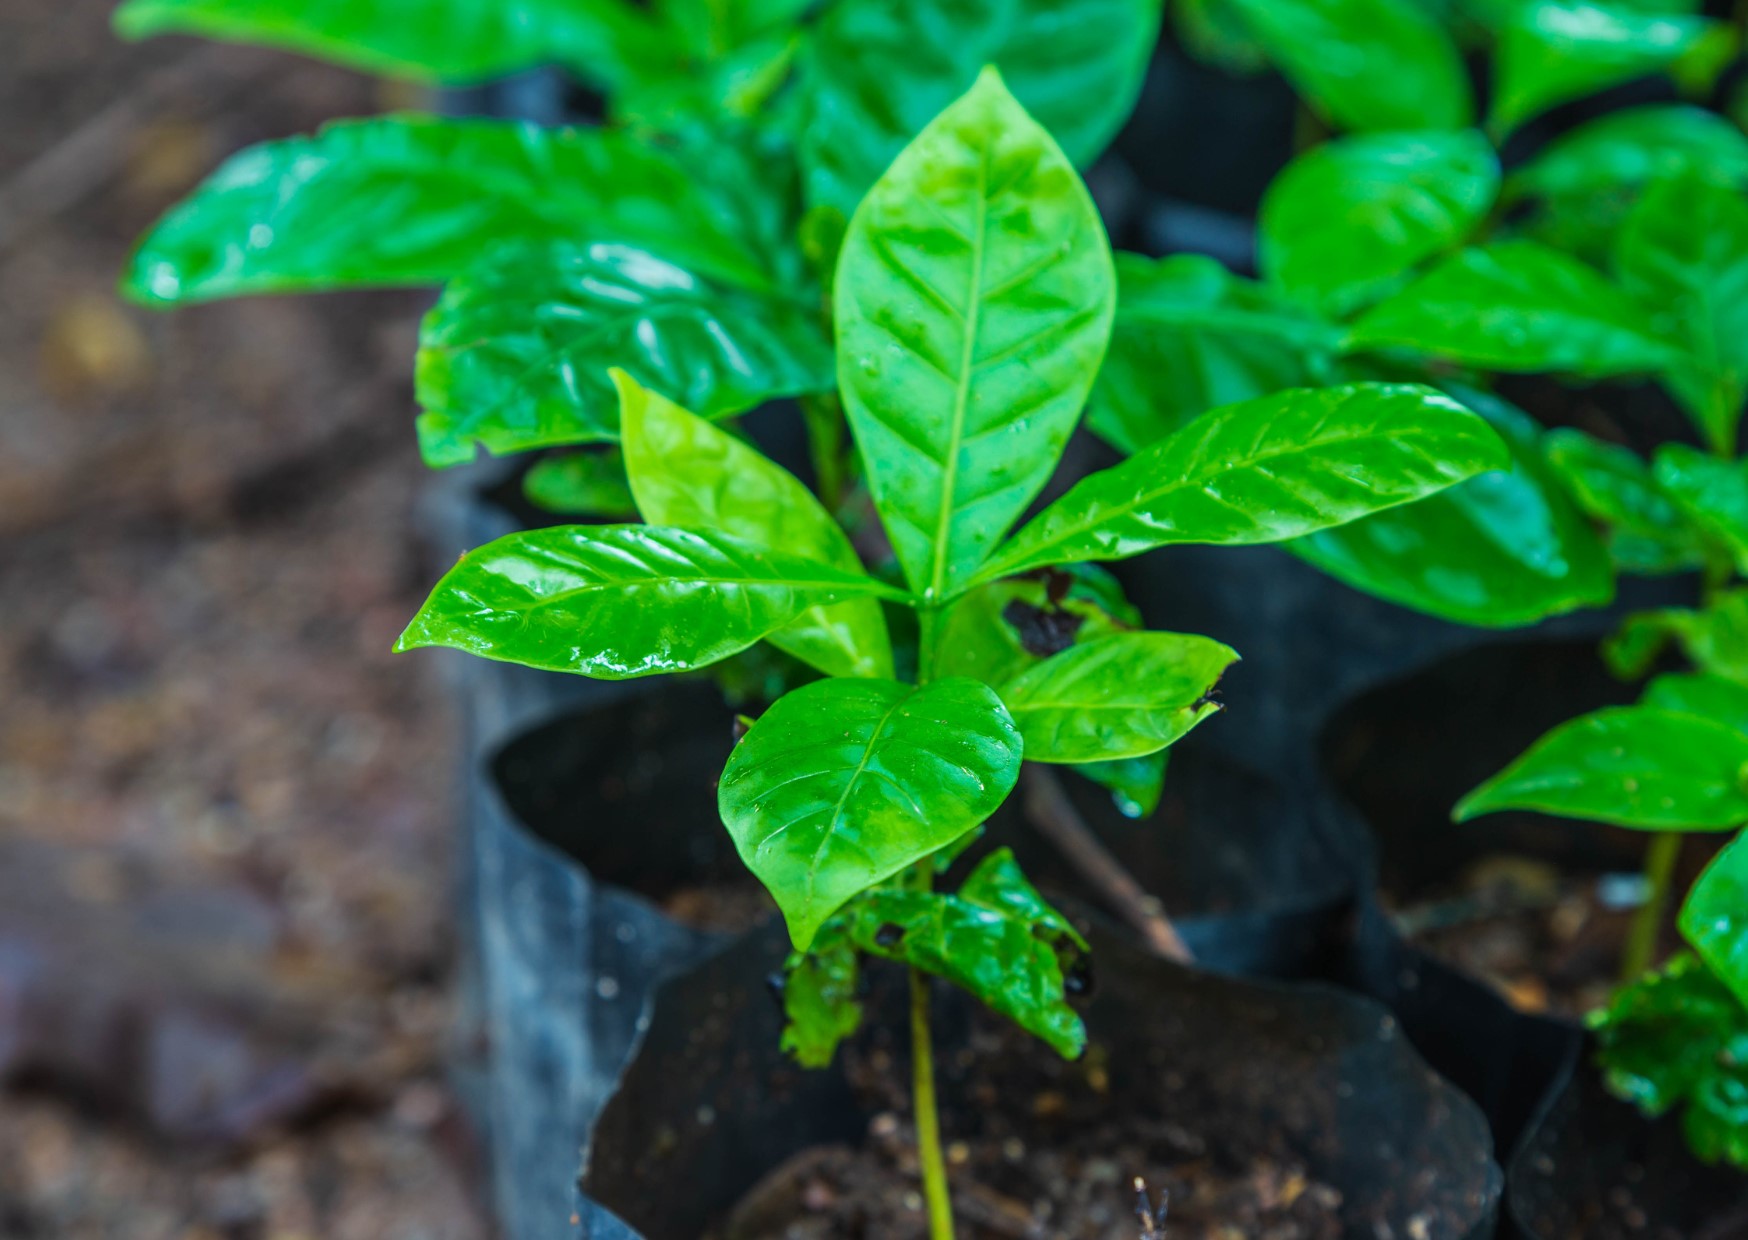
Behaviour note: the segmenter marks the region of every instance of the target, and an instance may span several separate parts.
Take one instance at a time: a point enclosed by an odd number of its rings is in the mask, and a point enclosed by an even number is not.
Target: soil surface
[[[0,285],[0,809],[0,1234],[11,1240],[482,1240],[473,1157],[445,1071],[452,1020],[449,848],[454,741],[432,660],[388,654],[430,575],[414,527],[420,485],[409,383],[420,294],[263,299],[159,315],[121,303],[112,290],[136,235],[230,151],[406,101],[359,77],[286,56],[172,39],[124,45],[108,29],[113,0],[0,0]]]
[[[1020,1032],[986,1021],[952,1063],[945,1064],[943,1137],[960,1237],[966,1240],[1134,1240],[1142,1235],[1134,1177],[1142,1177],[1156,1206],[1163,1192],[1169,1201],[1166,1235],[1173,1240],[1331,1240],[1344,1234],[1339,1190],[1314,1180],[1288,1157],[1262,1157],[1228,1166],[1211,1155],[1208,1140],[1183,1118],[1139,1113],[1112,1094],[1095,1050],[1085,1062],[1066,1063]],[[845,1050],[852,1081],[877,1111],[862,1147],[826,1146],[805,1151],[764,1177],[708,1240],[920,1240],[927,1235],[903,1056],[859,1040]],[[1222,1134],[1233,1148],[1269,1149],[1268,1133]]]

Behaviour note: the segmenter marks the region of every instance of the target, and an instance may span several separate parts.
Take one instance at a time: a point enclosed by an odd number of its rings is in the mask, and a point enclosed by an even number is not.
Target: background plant
[[[562,527],[515,534],[468,554],[438,585],[399,646],[444,645],[543,668],[614,678],[692,670],[765,640],[831,643],[858,669],[791,690],[753,723],[722,772],[718,805],[743,860],[773,895],[791,933],[785,1045],[805,1064],[824,1064],[861,1019],[854,980],[861,956],[881,956],[910,966],[918,1138],[933,1234],[952,1234],[935,1112],[926,974],[946,977],[1071,1057],[1085,1044],[1063,980],[1086,943],[1033,889],[1004,849],[987,854],[950,895],[934,883],[1016,784],[1022,759],[1068,765],[1158,754],[1217,708],[1208,695],[1235,652],[1206,637],[1138,630],[1103,576],[1082,566],[1176,543],[1250,544],[1294,537],[1424,497],[1503,462],[1504,450],[1484,421],[1427,387],[1370,383],[1291,392],[1215,410],[1119,466],[1087,477],[1010,534],[1055,467],[1106,351],[1117,291],[1109,248],[1090,198],[1061,149],[989,70],[902,152],[862,202],[848,228],[832,285],[840,397],[903,584],[866,574],[833,516],[794,478],[739,439],[616,372],[629,489],[647,524]],[[1051,655],[1032,654],[991,618],[1015,589],[1040,580],[1047,604],[1080,594],[1082,610]],[[916,650],[895,655],[882,603],[915,615]]]

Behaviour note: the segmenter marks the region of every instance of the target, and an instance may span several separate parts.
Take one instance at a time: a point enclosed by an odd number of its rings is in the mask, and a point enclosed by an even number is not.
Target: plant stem
[[[1663,832],[1653,835],[1647,846],[1644,873],[1650,888],[1649,894],[1634,916],[1622,957],[1622,979],[1626,984],[1637,980],[1653,966],[1663,920],[1668,905],[1674,871],[1684,838],[1680,832]]]
[[[843,417],[836,397],[831,395],[807,395],[800,399],[817,489],[824,507],[835,515],[843,505],[847,489]]]
[[[922,971],[913,968],[910,972],[911,1024],[913,1051],[913,1093],[918,1155],[929,1222],[929,1240],[954,1240],[952,1209],[941,1147],[930,1029],[928,978]]]

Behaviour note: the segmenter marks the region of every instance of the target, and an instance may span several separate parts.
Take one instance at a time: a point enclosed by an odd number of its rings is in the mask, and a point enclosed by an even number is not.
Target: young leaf
[[[1623,286],[1653,311],[1669,338],[1679,344],[1682,356],[1668,369],[1670,388],[1712,446],[1733,453],[1744,399],[1748,396],[1748,206],[1739,190],[1698,179],[1684,178],[1652,185],[1628,219],[1617,242],[1613,264]]]
[[[1467,249],[1449,258],[1362,316],[1348,336],[1351,349],[1405,348],[1477,367],[1512,372],[1555,372],[1587,377],[1655,373],[1670,362],[1672,350],[1633,301],[1587,265],[1534,242],[1520,240]]]
[[[1539,206],[1527,225],[1537,237],[1559,248],[1597,259],[1606,258],[1614,237],[1643,188],[1656,181],[1675,176],[1702,177],[1722,186],[1748,185],[1748,136],[1721,116],[1692,105],[1660,104],[1623,109],[1584,123],[1554,140],[1505,179],[1504,199],[1509,205],[1537,199]]]
[[[623,132],[544,129],[518,123],[451,120],[405,116],[332,124],[313,137],[265,143],[233,157],[148,234],[133,258],[123,288],[143,302],[173,304],[248,294],[359,286],[432,284],[463,273],[503,240],[566,238],[652,246],[689,269],[759,289],[772,284],[763,257],[738,231],[741,223],[715,202],[709,189],[669,154]]]
[[[858,1001],[859,957],[839,917],[823,926],[807,952],[792,952],[785,962],[783,996],[786,1022],[779,1047],[805,1068],[824,1068],[830,1064],[840,1043],[859,1029],[863,1016],[863,1005]]]
[[[1473,122],[1473,99],[1459,51],[1446,31],[1412,0],[1232,0],[1259,43],[1301,94],[1339,127],[1361,130],[1459,129]]]
[[[1644,573],[1676,572],[1695,567],[1703,560],[1703,547],[1697,530],[1653,477],[1648,465],[1627,448],[1610,444],[1576,430],[1564,428],[1547,433],[1542,443],[1546,460],[1581,509],[1590,516],[1607,524],[1611,553],[1621,568]]]
[[[625,457],[631,489],[644,519],[652,524],[725,534],[759,546],[778,548],[854,575],[864,571],[843,529],[799,480],[750,446],[642,386],[623,371],[612,371],[621,399]],[[811,607],[791,624],[770,634],[772,644],[830,675],[892,677],[891,646],[879,601],[861,597],[833,605]]]
[[[1698,715],[1729,726],[1748,735],[1748,685],[1707,674],[1666,674],[1657,677],[1650,683],[1642,700],[1643,704],[1658,709]]]
[[[852,897],[957,839],[995,811],[1016,783],[1022,754],[1019,734],[994,691],[975,681],[955,677],[918,687],[882,680],[828,679],[783,696],[756,722],[731,756],[719,784],[719,809],[742,859],[776,899],[797,949],[806,950],[820,926]]]
[[[1332,315],[1345,316],[1388,287],[1405,272],[1429,258],[1462,244],[1485,219],[1499,190],[1500,164],[1491,144],[1476,130],[1452,132],[1364,134],[1326,143],[1295,159],[1274,181],[1263,199],[1259,221],[1260,262],[1269,279]]]
[[[1694,524],[1728,550],[1741,572],[1748,568],[1748,462],[1719,460],[1682,444],[1665,444],[1657,449],[1652,470],[1659,486]]]
[[[695,532],[636,524],[549,528],[511,534],[467,554],[440,581],[395,646],[397,652],[424,646],[447,646],[497,660],[605,679],[622,679],[697,668],[735,654],[793,622],[812,606],[897,593],[869,577],[709,531]]]
[[[420,445],[428,465],[442,467],[472,460],[478,446],[500,455],[559,445],[618,438],[617,398],[606,374],[609,365],[622,365],[641,382],[712,418],[739,413],[777,397],[830,390],[835,382],[833,356],[817,308],[783,295],[753,292],[699,277],[643,248],[609,243],[552,242],[508,247],[491,255],[449,286],[423,323],[417,373]]]
[[[1647,674],[1670,639],[1677,642],[1688,659],[1702,671],[1748,684],[1748,590],[1736,589],[1717,593],[1703,610],[1671,608],[1633,613],[1626,618],[1618,632],[1603,645],[1603,655],[1612,672],[1626,680]]]
[[[1691,889],[1679,915],[1680,931],[1713,973],[1728,986],[1742,1004],[1748,1005],[1748,837],[1738,835],[1713,858]],[[1743,1134],[1744,1149],[1748,1149],[1748,1133]]]
[[[1027,759],[1043,762],[1081,763],[1141,756],[1167,747],[1221,707],[1210,697],[1221,675],[1239,656],[1228,647],[1205,637],[1159,632],[1116,633],[1073,646],[1032,667],[997,688],[1023,738]]]
[[[444,83],[478,82],[548,63],[560,63],[589,80],[611,88],[631,80],[641,64],[661,56],[660,28],[641,7],[616,0],[435,0],[129,0],[115,13],[115,27],[127,39],[174,33],[279,47],[342,63],[367,72]]]
[[[637,511],[626,476],[623,457],[617,447],[602,451],[573,453],[545,458],[537,462],[523,478],[523,495],[530,503],[548,512],[625,521],[636,519]]]
[[[971,86],[984,65],[997,65],[1020,103],[1048,130],[1074,165],[1089,165],[1113,137],[1133,107],[1158,35],[1161,0],[837,0],[823,15],[800,56],[798,92],[803,126],[801,148],[809,204],[852,215],[864,194],[912,138]]]
[[[1325,378],[1341,342],[1341,328],[1314,317],[1274,289],[1232,274],[1214,260],[1200,255],[1176,255],[1156,260],[1121,252],[1115,257],[1119,291],[1111,344],[1089,401],[1088,426],[1125,454],[1132,454],[1177,430],[1208,410],[1292,388],[1312,386]]]
[[[1151,816],[1158,807],[1162,794],[1170,749],[1162,749],[1154,753],[1132,758],[1077,764],[1072,768],[1079,774],[1109,791],[1117,808],[1126,818],[1139,819]]]
[[[1748,1007],[1696,959],[1683,954],[1670,962],[1663,972],[1651,974],[1619,990],[1606,1008],[1588,1018],[1598,1044],[1598,1060],[1610,1090],[1654,1117],[1685,1103],[1681,1122],[1690,1146],[1706,1162],[1725,1160],[1748,1171],[1748,1129],[1742,1100],[1748,1096],[1748,1072],[1742,1051],[1748,1044]]]
[[[966,676],[996,687],[1071,645],[1140,626],[1140,616],[1097,566],[1084,565],[1065,571],[992,582],[968,591],[943,609],[937,626],[933,665],[937,676]]]
[[[1743,783],[1748,760],[1748,737],[1725,725],[1689,714],[1637,706],[1604,709],[1560,725],[1537,741],[1513,763],[1464,797],[1453,813],[1457,822],[1505,809],[1531,810],[1647,831],[1723,831],[1748,821],[1748,792]]]
[[[1509,469],[1482,474],[1432,497],[1287,543],[1288,550],[1357,589],[1451,621],[1492,627],[1514,627],[1581,607],[1605,604],[1613,596],[1614,576],[1605,548],[1542,461],[1539,426],[1496,396],[1461,390],[1455,394],[1498,432],[1512,453]]]
[[[1294,390],[1212,411],[1175,434],[1120,464],[1081,481],[1016,534],[977,575],[982,581],[1049,564],[1121,558],[1173,543],[1251,544],[1291,539],[1430,495],[1476,474],[1508,464],[1507,448],[1485,422],[1442,393],[1415,385],[1359,384],[1313,390]]]
[[[1710,20],[1679,14],[1636,12],[1626,5],[1606,6],[1586,0],[1536,0],[1521,7],[1500,33],[1497,56],[1498,82],[1488,124],[1493,133],[1508,134],[1526,119],[1558,104],[1590,94],[1636,77],[1666,69],[1694,53],[1714,55],[1721,28]]]
[[[1087,948],[1079,933],[1024,879],[1009,849],[1002,848],[983,860],[955,895],[884,888],[870,892],[853,904],[853,936],[861,950],[905,963],[954,982],[1053,1047],[1066,1058],[1077,1058],[1086,1043],[1081,1018],[1066,1004],[1062,954]]]
[[[888,169],[857,210],[846,235],[834,287],[840,386],[877,505],[912,590],[936,601],[956,592],[1048,479],[1077,419],[1106,349],[1115,300],[1114,274],[1104,231],[1086,189],[1050,136],[1022,110],[994,71],[986,71],[968,93],[934,120]]]

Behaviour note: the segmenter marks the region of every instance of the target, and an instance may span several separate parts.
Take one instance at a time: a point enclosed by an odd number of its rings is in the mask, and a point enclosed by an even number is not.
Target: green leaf
[[[1715,975],[1727,985],[1741,1003],[1748,1006],[1748,837],[1738,835],[1713,858],[1691,889],[1679,915],[1679,930]],[[1742,1136],[1744,1149],[1748,1149],[1748,1130]]]
[[[1132,758],[1077,764],[1073,768],[1076,772],[1110,792],[1117,808],[1126,818],[1139,819],[1151,816],[1158,807],[1163,792],[1169,749],[1163,749],[1154,753]]]
[[[822,929],[807,952],[792,952],[786,960],[783,996],[786,1023],[779,1046],[805,1068],[824,1068],[830,1064],[840,1043],[857,1031],[863,1018],[863,1007],[857,998],[860,957],[836,918]]]
[[[1688,16],[1634,11],[1625,5],[1605,5],[1578,0],[1541,0],[1523,6],[1500,34],[1497,56],[1497,84],[1488,124],[1493,133],[1507,134],[1527,119],[1547,109],[1641,76],[1674,67],[1685,57],[1697,54],[1712,57],[1720,27],[1710,20]]]
[[[765,257],[741,232],[743,224],[675,157],[626,133],[542,128],[519,123],[394,117],[332,124],[313,137],[266,143],[236,155],[157,225],[134,254],[123,288],[144,302],[167,305],[249,294],[348,287],[432,284],[462,274],[504,240],[571,239],[659,246],[664,257],[700,273],[760,288],[772,285]]]
[[[1287,549],[1351,586],[1390,601],[1456,622],[1493,627],[1514,627],[1583,607],[1607,603],[1613,595],[1614,576],[1605,548],[1542,461],[1539,426],[1502,400],[1479,392],[1461,391],[1454,393],[1498,432],[1512,453],[1509,469],[1482,474],[1425,500],[1374,515],[1288,543]]]
[[[803,160],[809,205],[834,208],[847,217],[903,148],[973,84],[983,66],[997,65],[1019,102],[1049,131],[1076,166],[1089,165],[1114,136],[1134,106],[1158,34],[1161,0],[838,0],[823,14],[798,65]]]
[[[661,28],[638,6],[615,0],[433,0],[129,0],[116,11],[114,23],[122,37],[135,39],[164,34],[185,34],[278,47],[319,57],[372,73],[444,83],[478,82],[548,63],[560,63],[589,80],[611,87],[626,82],[643,62],[661,55]]]
[[[553,513],[623,520],[635,518],[638,512],[626,477],[623,456],[616,447],[602,451],[573,453],[545,458],[536,463],[522,480],[525,499],[537,507]]]
[[[1120,252],[1116,257],[1119,295],[1110,348],[1089,401],[1088,425],[1099,436],[1129,455],[1176,431],[1208,410],[1292,388],[1312,386],[1326,378],[1341,341],[1341,329],[1314,317],[1275,290],[1232,274],[1213,259],[1195,255],[1177,255],[1157,260]]]
[[[1605,661],[1616,675],[1628,680],[1647,674],[1670,640],[1679,644],[1686,657],[1702,671],[1748,684],[1748,590],[1736,589],[1715,594],[1704,609],[1668,608],[1630,614],[1603,647]]]
[[[854,896],[947,845],[988,817],[1014,788],[1021,761],[1021,738],[993,689],[974,681],[956,677],[917,687],[882,680],[836,679],[817,682],[785,695],[757,721],[730,757],[719,785],[719,809],[743,861],[776,898],[797,949],[806,950],[822,923]]]
[[[1142,756],[1167,747],[1221,707],[1210,697],[1224,671],[1239,657],[1229,648],[1206,637],[1160,632],[1117,633],[1069,647],[997,687],[1024,740],[1028,760],[1061,763],[1080,763]]]
[[[1655,373],[1669,362],[1673,353],[1640,307],[1591,267],[1532,241],[1518,239],[1465,250],[1443,261],[1407,287],[1367,312],[1349,333],[1351,349],[1403,348],[1444,359],[1497,371],[1565,373],[1585,377]]]
[[[1613,239],[1646,185],[1673,176],[1698,176],[1724,186],[1748,185],[1748,137],[1721,116],[1692,105],[1659,104],[1614,111],[1559,136],[1508,177],[1503,192],[1507,204],[1536,199],[1538,206],[1526,225],[1537,237],[1558,248],[1600,260],[1608,255]]]
[[[1049,564],[1126,557],[1176,542],[1233,545],[1285,541],[1426,496],[1509,461],[1506,447],[1485,422],[1442,393],[1415,385],[1357,384],[1313,390],[1297,389],[1215,410],[1125,462],[1082,480],[1016,534],[977,575],[986,580]]]
[[[1542,448],[1550,466],[1584,513],[1607,525],[1611,553],[1620,568],[1643,573],[1666,573],[1697,567],[1703,560],[1703,549],[1698,532],[1652,475],[1648,465],[1628,449],[1595,438],[1575,429],[1558,429],[1545,435]]]
[[[1740,572],[1748,568],[1748,462],[1716,459],[1683,444],[1664,444],[1658,448],[1652,465],[1656,482],[1693,524],[1724,547],[1733,558]]]
[[[1075,643],[1139,627],[1142,619],[1108,575],[1094,565],[1078,565],[1024,577],[988,583],[970,590],[943,609],[937,625],[933,667],[937,676],[967,676],[997,687]]]
[[[800,480],[750,446],[642,386],[621,370],[612,373],[621,397],[625,456],[631,489],[644,519],[656,525],[724,534],[757,546],[773,548],[855,575],[864,569],[842,528]],[[809,609],[790,624],[770,634],[770,642],[828,675],[892,677],[891,646],[879,601],[866,597]]]
[[[1321,145],[1294,160],[1272,183],[1262,202],[1259,224],[1260,262],[1269,279],[1330,314],[1343,317],[1390,287],[1401,275],[1426,260],[1463,243],[1486,219],[1500,187],[1499,160],[1488,140],[1476,130],[1452,132],[1361,134]]]
[[[852,936],[863,951],[902,962],[954,982],[1047,1043],[1066,1058],[1077,1058],[1086,1044],[1081,1020],[1066,1003],[1062,955],[1087,949],[1079,933],[1039,895],[1021,872],[1010,851],[1003,847],[983,860],[955,895],[888,889],[871,891],[851,905],[854,916]]]
[[[1298,91],[1337,126],[1360,130],[1460,129],[1473,122],[1473,96],[1459,52],[1446,30],[1410,0],[1233,0],[1254,35]]]
[[[1650,683],[1642,700],[1644,705],[1659,709],[1698,715],[1727,725],[1748,735],[1748,686],[1713,675],[1701,674],[1666,674],[1657,677]]]
[[[437,468],[472,460],[478,446],[500,456],[547,446],[616,439],[619,433],[616,394],[607,377],[608,366],[621,365],[642,383],[712,418],[743,412],[774,398],[830,390],[835,384],[833,355],[817,308],[785,296],[757,293],[698,277],[642,248],[609,243],[552,243],[517,246],[493,254],[449,286],[422,326],[417,378],[420,444],[427,463]]]
[[[1682,1122],[1691,1149],[1706,1162],[1726,1161],[1748,1171],[1748,1008],[1696,959],[1685,955],[1673,959],[1662,973],[1654,973],[1619,990],[1607,1007],[1588,1018],[1598,1043],[1598,1061],[1610,1090],[1654,1117],[1685,1103]]]
[[[941,114],[897,159],[857,210],[846,236],[834,286],[840,386],[877,506],[912,590],[936,601],[954,594],[1047,481],[1081,411],[1106,347],[1116,300],[1109,246],[1090,196],[1061,151],[1009,94],[995,71],[985,71],[971,91]]]
[[[469,553],[443,577],[395,646],[397,651],[443,645],[497,660],[605,679],[622,679],[701,667],[743,650],[796,620],[812,606],[897,593],[874,579],[717,533],[632,525],[547,528],[508,535]]]
[[[1457,822],[1506,809],[1530,810],[1646,831],[1723,831],[1748,821],[1748,791],[1744,787],[1744,767],[1748,762],[1748,737],[1725,725],[1684,713],[1637,706],[1604,709],[1564,723],[1538,740],[1513,763],[1464,797],[1453,813]]]
[[[1615,249],[1614,264],[1621,284],[1649,308],[1667,337],[1680,345],[1681,356],[1668,370],[1669,387],[1712,446],[1733,454],[1743,403],[1748,394],[1748,204],[1738,189],[1690,177],[1653,184],[1626,222]]]

